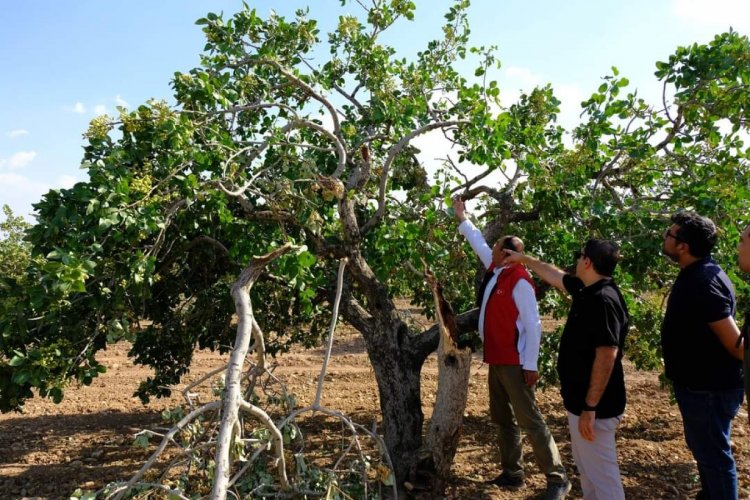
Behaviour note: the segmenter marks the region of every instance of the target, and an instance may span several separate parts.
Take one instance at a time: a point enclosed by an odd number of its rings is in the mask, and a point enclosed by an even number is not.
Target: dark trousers
[[[489,365],[488,376],[491,418],[499,427],[498,435],[500,447],[501,463],[504,472],[517,477],[523,476],[522,444],[520,431],[523,430],[529,440],[537,463],[542,472],[546,475],[548,482],[564,483],[567,478],[556,444],[536,404],[534,390],[525,384],[521,366],[516,365]]]
[[[732,452],[730,442],[731,423],[743,400],[743,389],[723,391],[697,391],[675,384],[675,395],[682,416],[686,441],[697,463],[702,487],[702,498],[709,498],[713,500],[734,500],[738,498],[738,487],[736,465]]]

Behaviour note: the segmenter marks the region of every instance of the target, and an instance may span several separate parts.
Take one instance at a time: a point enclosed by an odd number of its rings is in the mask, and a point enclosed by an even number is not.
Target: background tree
[[[26,278],[25,271],[31,260],[31,245],[24,240],[25,232],[31,226],[23,217],[15,216],[8,205],[3,205],[4,220],[0,224],[0,296],[3,300],[3,308],[7,311],[15,311],[19,314],[24,315],[25,304],[18,299],[11,291],[23,288],[26,284]],[[0,392],[1,396],[0,409],[5,411],[22,403],[24,399],[32,395],[28,388],[22,375],[14,374],[14,366],[8,362],[9,357],[7,349],[4,353],[6,357],[0,365]]]
[[[5,220],[0,223],[0,278],[5,279],[18,279],[22,278],[30,259],[31,251],[31,245],[24,241],[25,232],[31,225],[20,216],[15,216],[7,204],[2,207]]]
[[[421,256],[446,285],[445,295],[461,313],[456,318],[458,332],[473,331],[477,312],[472,309],[476,262],[456,234],[455,221],[444,211],[452,195],[478,200],[478,217],[490,244],[507,231],[526,237],[528,251],[564,265],[587,237],[596,235],[620,240],[627,256],[619,275],[640,331],[630,337],[630,356],[639,366],[658,367],[658,300],[672,272],[658,253],[667,216],[678,208],[693,208],[715,219],[726,233],[718,257],[728,256],[735,218],[749,197],[747,152],[742,139],[748,128],[750,45],[747,38],[729,31],[707,44],[681,48],[656,70],[664,85],[664,102],[652,106],[627,89],[628,81],[614,70],[583,105],[583,121],[566,147],[555,121],[559,103],[550,87],[537,88],[509,107],[501,105],[499,86],[487,74],[498,65],[491,48],[470,48],[466,0],[459,0],[447,11],[441,39],[430,42],[412,61],[401,58],[379,38],[392,24],[413,19],[414,3],[404,0],[376,1],[359,16],[341,15],[336,30],[328,35],[326,59],[321,61],[317,24],[300,10],[292,21],[273,15],[264,19],[248,8],[228,19],[212,14],[198,21],[208,38],[200,67],[174,76],[175,108],[156,101],[91,121],[84,157],[90,180],[48,195],[36,206],[39,222],[29,231],[34,254],[46,260],[29,265],[26,285],[2,290],[16,298],[1,305],[2,363],[0,397],[3,410],[20,408],[33,389],[59,400],[69,379],[88,383],[103,369],[95,355],[109,343],[129,339],[133,359],[156,370],[137,392],[142,399],[165,394],[187,372],[194,348],[228,349],[232,342],[232,305],[228,289],[246,262],[287,242],[307,246],[304,252],[279,258],[271,275],[254,286],[252,299],[270,313],[256,319],[270,336],[269,351],[283,351],[293,342],[316,343],[328,318],[321,312],[333,298],[336,262],[348,258],[341,310],[343,318],[363,335],[378,385],[385,438],[399,484],[409,476],[423,444],[420,371],[425,358],[438,347],[438,328],[419,332],[393,301],[403,295],[430,309],[431,291],[414,271]],[[412,140],[427,133],[442,133],[455,152],[439,167],[429,171],[419,160]],[[472,78],[460,74],[455,67],[466,58],[477,64]],[[542,300],[547,311],[561,311],[560,299],[551,293]],[[548,336],[543,367],[552,367],[554,336]]]

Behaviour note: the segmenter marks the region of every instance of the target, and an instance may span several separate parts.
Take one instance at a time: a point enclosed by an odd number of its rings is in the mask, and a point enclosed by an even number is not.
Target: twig
[[[120,492],[115,498],[115,500],[121,499],[124,492],[136,484],[151,467],[155,462],[164,450],[169,442],[173,441],[173,437],[187,424],[200,415],[208,411],[222,407],[222,401],[216,401],[202,406],[192,411],[178,422],[164,437],[158,448],[136,474],[125,484],[125,490]]]

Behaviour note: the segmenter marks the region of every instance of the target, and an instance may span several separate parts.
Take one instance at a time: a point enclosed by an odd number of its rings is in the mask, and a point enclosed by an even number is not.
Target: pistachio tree
[[[22,278],[30,258],[30,245],[24,241],[25,230],[31,225],[20,216],[16,216],[8,205],[3,205],[2,209],[4,217],[4,221],[0,221],[0,276],[4,278]]]
[[[456,232],[449,208],[452,196],[477,200],[476,215],[489,243],[510,231],[526,238],[528,251],[564,266],[584,239],[595,235],[620,241],[627,257],[618,273],[640,331],[631,336],[629,349],[638,366],[658,367],[658,297],[666,288],[672,271],[659,255],[659,234],[672,210],[690,207],[714,218],[729,236],[736,233],[733,221],[748,199],[747,135],[750,98],[750,45],[747,38],[729,31],[707,44],[680,48],[656,69],[665,91],[662,102],[647,104],[614,68],[583,104],[582,123],[571,132],[572,146],[563,141],[564,130],[555,122],[560,103],[549,85],[535,89],[507,104],[491,74],[499,65],[492,48],[469,46],[468,0],[457,0],[447,11],[441,35],[408,60],[380,40],[394,24],[413,21],[415,5],[409,0],[376,0],[355,14],[341,14],[336,28],[324,38],[305,10],[288,19],[272,14],[264,18],[248,7],[228,18],[211,13],[198,21],[207,38],[200,66],[173,76],[174,106],[156,100],[90,123],[83,161],[90,180],[46,195],[36,206],[38,223],[28,233],[35,255],[45,258],[28,266],[26,285],[2,288],[17,299],[0,304],[1,362],[0,402],[3,410],[18,409],[34,390],[59,401],[71,379],[86,384],[105,369],[95,357],[108,343],[130,340],[133,361],[155,368],[137,391],[141,399],[166,395],[188,370],[195,348],[228,351],[234,338],[233,309],[229,288],[250,259],[291,242],[304,250],[280,257],[251,291],[257,322],[268,335],[268,352],[282,352],[294,343],[316,344],[330,317],[338,261],[347,259],[341,306],[342,318],[362,334],[377,382],[384,437],[399,486],[413,473],[424,445],[420,382],[421,365],[439,345],[439,329],[419,330],[394,300],[405,296],[432,314],[432,294],[419,272],[422,258],[444,285],[444,295],[456,310],[455,331],[468,336],[477,326],[473,302],[477,261]],[[439,134],[450,147],[451,154],[438,165],[426,166],[414,141],[427,134]],[[554,358],[554,335],[546,336],[542,368],[548,372]],[[563,307],[555,294],[542,298],[544,310],[559,312]],[[720,247],[719,258],[728,257],[731,244]],[[475,68],[469,75],[457,70],[469,64]]]

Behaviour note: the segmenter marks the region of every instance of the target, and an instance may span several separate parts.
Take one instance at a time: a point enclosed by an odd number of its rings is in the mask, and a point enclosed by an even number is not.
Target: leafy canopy
[[[479,200],[475,211],[490,243],[504,232],[523,236],[528,251],[563,266],[590,235],[619,240],[626,257],[617,276],[631,304],[638,333],[631,336],[630,356],[641,366],[658,367],[658,300],[674,272],[659,255],[660,234],[671,211],[690,207],[714,219],[725,232],[717,255],[730,269],[735,223],[750,198],[747,138],[750,98],[750,43],[736,32],[723,33],[707,44],[684,47],[656,66],[668,100],[647,104],[614,67],[583,105],[582,121],[566,144],[556,118],[559,102],[550,86],[538,87],[507,107],[491,72],[499,66],[493,48],[469,46],[468,0],[456,1],[446,15],[441,38],[430,42],[412,61],[402,58],[380,38],[392,25],[413,20],[414,2],[377,0],[360,15],[341,14],[336,29],[324,39],[306,10],[289,19],[272,14],[265,19],[248,7],[228,18],[212,13],[197,21],[207,39],[200,66],[173,77],[175,107],[156,100],[91,121],[83,161],[90,179],[71,188],[47,193],[36,206],[38,223],[28,231],[33,254],[22,281],[4,286],[0,317],[0,410],[18,409],[34,389],[59,401],[70,379],[87,384],[105,368],[96,361],[96,353],[114,341],[129,340],[133,359],[156,370],[137,391],[142,399],[165,394],[187,371],[195,348],[228,351],[234,335],[229,286],[249,259],[288,241],[306,245],[306,251],[280,259],[269,276],[252,290],[259,323],[270,334],[270,351],[279,352],[296,342],[316,343],[333,288],[336,258],[348,257],[353,278],[348,284],[343,317],[373,340],[386,318],[402,317],[408,339],[417,338],[416,327],[392,306],[395,296],[411,297],[415,305],[430,307],[430,292],[415,271],[423,257],[446,286],[446,294],[458,311],[472,306],[476,259],[457,234],[447,208],[453,195]],[[426,166],[412,140],[427,133],[440,134],[453,146],[453,154],[438,165]],[[541,302],[545,310],[559,313],[565,306],[551,293]],[[547,338],[544,358],[547,371],[554,360],[554,337]],[[467,77],[456,69],[466,59],[477,68]]]

